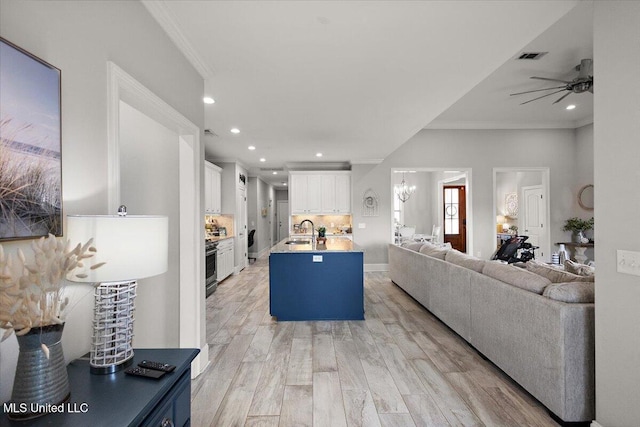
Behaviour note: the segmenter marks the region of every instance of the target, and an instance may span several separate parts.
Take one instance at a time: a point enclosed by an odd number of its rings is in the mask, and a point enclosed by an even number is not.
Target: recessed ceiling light
[[[259,161],[262,162],[266,162],[266,159],[264,158],[260,158]]]
[[[277,171],[273,171],[272,173],[273,175],[277,175],[279,173]]]
[[[282,185],[287,186],[287,182],[282,182]]]
[[[240,133],[240,130],[237,128],[232,128],[230,131],[231,133],[236,134]]]
[[[316,157],[321,157],[324,155],[322,153],[318,152],[317,154],[316,152]]]
[[[248,149],[253,151],[254,149],[255,151],[256,147],[252,145],[247,147],[249,148]]]
[[[203,102],[206,104],[214,104],[215,102],[216,101],[212,98],[207,96],[203,98]]]
[[[568,110],[572,110],[576,108],[576,105],[572,104],[570,105],[569,105],[565,108]]]

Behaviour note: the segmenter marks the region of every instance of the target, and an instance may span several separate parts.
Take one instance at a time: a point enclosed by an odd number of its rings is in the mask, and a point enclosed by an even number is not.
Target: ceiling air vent
[[[206,129],[205,128],[204,133],[207,136],[218,137],[218,136],[215,132],[210,129]]]
[[[548,53],[549,52],[524,52],[518,56],[517,59],[520,60],[537,60],[539,59]]]

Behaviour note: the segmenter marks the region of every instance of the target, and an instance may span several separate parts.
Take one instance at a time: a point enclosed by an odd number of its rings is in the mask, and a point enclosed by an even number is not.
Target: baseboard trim
[[[389,271],[389,264],[364,264],[364,271],[367,272],[385,272]]]
[[[191,370],[191,378],[194,379],[206,370],[210,362],[208,353],[209,347],[208,343],[205,343],[203,347],[200,350],[200,352],[193,361],[191,365],[192,369]]]
[[[248,252],[248,257],[253,258],[260,258],[267,253],[269,253],[270,249],[271,248],[264,248],[264,249],[258,252]]]

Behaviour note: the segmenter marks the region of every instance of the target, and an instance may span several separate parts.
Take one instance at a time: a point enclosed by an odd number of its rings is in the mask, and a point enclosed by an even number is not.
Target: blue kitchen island
[[[323,245],[312,244],[310,239],[293,239],[289,238],[280,242],[271,249],[269,263],[270,314],[279,320],[286,321],[325,320],[364,320],[364,291],[363,250],[347,238],[329,238]]]

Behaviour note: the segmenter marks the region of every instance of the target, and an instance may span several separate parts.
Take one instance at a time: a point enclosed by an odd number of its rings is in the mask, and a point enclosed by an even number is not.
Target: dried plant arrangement
[[[96,248],[92,246],[92,239],[84,244],[79,244],[72,248],[70,241],[63,241],[50,234],[30,243],[34,254],[33,260],[27,260],[22,250],[17,249],[17,256],[6,254],[0,244],[0,328],[6,329],[0,341],[6,340],[14,331],[17,336],[26,335],[32,328],[64,323],[64,310],[68,308],[69,298],[64,295],[67,275],[74,274],[78,277],[87,277],[83,272],[75,273],[76,269],[84,269],[86,260],[94,256]],[[105,263],[91,264],[90,269],[98,268]],[[45,354],[48,350],[43,347]]]

